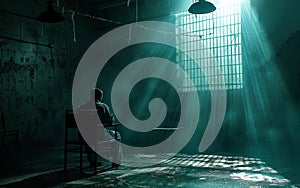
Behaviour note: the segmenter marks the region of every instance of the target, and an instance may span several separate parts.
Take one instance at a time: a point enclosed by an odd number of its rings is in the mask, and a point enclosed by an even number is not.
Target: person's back
[[[103,124],[111,125],[113,122],[113,117],[110,111],[108,106],[104,103],[100,101],[98,101],[96,102],[96,106],[98,113],[98,115],[100,119]]]
[[[108,125],[112,125],[114,119],[112,113],[111,113],[109,108],[106,104],[102,102],[103,96],[103,91],[97,88],[96,88],[91,91],[91,99],[86,103],[78,108],[78,112],[83,114],[83,116],[87,116],[82,120],[86,121],[85,124],[90,127],[90,131],[87,131],[88,135],[85,138],[89,139],[98,137],[98,141],[101,140],[105,140],[109,139],[107,133],[113,137],[120,141],[121,137],[119,133],[113,130],[108,130],[103,132],[104,128],[105,127],[99,128],[96,129],[101,130],[103,131],[99,131],[94,130],[94,126],[95,128],[99,122],[103,125],[102,126]],[[96,160],[93,154],[92,153],[92,149],[87,145],[85,146],[86,150],[90,152],[87,152],[90,165],[92,167],[95,163],[96,165],[95,160]],[[121,157],[118,154],[117,158]]]

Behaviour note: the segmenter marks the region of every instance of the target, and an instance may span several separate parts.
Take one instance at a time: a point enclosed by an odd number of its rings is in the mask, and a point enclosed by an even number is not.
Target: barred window
[[[243,88],[242,50],[241,31],[241,0],[232,0],[228,1],[220,0],[209,0],[218,8],[213,13],[194,15],[187,12],[184,12],[176,14],[176,25],[178,29],[176,31],[177,41],[176,41],[178,49],[182,49],[181,51],[177,50],[176,61],[179,66],[183,68],[196,87],[194,88],[191,83],[187,81],[188,77],[183,77],[183,82],[182,86],[184,91],[199,90],[239,89]],[[193,53],[193,58],[188,57],[186,53]],[[185,40],[184,37],[193,37],[193,40]],[[195,65],[195,61],[199,62],[200,66]],[[214,80],[213,82],[209,82],[208,80]],[[213,61],[218,63],[209,63]]]

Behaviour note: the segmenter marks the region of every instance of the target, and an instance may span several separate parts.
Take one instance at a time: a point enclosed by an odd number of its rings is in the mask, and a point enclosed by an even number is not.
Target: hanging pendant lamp
[[[216,7],[211,3],[205,0],[199,0],[199,1],[192,4],[188,10],[189,13],[196,14],[203,14],[210,13],[216,10]]]
[[[65,19],[60,13],[54,10],[54,8],[53,4],[51,0],[49,0],[48,3],[47,9],[46,11],[41,13],[38,17],[37,20],[41,21],[39,22],[50,23],[56,23],[64,21]]]

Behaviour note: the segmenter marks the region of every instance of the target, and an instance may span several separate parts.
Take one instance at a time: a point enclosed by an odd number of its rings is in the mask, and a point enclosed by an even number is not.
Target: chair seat
[[[76,145],[80,144],[80,141],[68,141],[65,143],[69,144],[72,144]]]
[[[72,110],[66,110],[65,121],[65,139],[64,160],[64,170],[65,178],[67,178],[68,157],[68,153],[79,153],[80,173],[81,174],[83,174],[83,154],[91,152],[86,150],[84,147],[86,147],[86,143],[85,142],[80,135],[79,132],[74,116],[74,113],[77,113]],[[109,139],[107,140],[102,140],[98,141],[95,143],[97,146],[97,150],[100,149],[102,153],[116,148],[111,145],[116,143],[116,139]],[[73,133],[72,138],[71,140],[69,137],[69,133]],[[112,162],[112,167],[118,168],[118,165],[113,164]],[[94,170],[94,174],[98,173],[97,172],[97,168],[95,166]],[[96,152],[92,151],[94,153],[95,155],[96,160],[98,155]],[[76,139],[75,141],[74,137],[75,135]],[[110,126],[108,127],[112,127],[114,126]]]

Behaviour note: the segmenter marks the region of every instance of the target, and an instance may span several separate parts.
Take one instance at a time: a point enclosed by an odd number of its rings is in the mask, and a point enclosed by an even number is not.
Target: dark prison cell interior
[[[39,0],[0,0],[0,110],[1,114],[0,181],[1,187],[300,187],[300,49],[300,1],[296,0],[233,0],[211,0],[217,9],[213,12],[195,15],[186,11],[197,1],[189,0]],[[110,161],[99,157],[102,165],[97,168],[97,174],[88,166],[86,154],[83,153],[83,171],[79,169],[79,153],[68,153],[68,169],[64,171],[65,128],[66,110],[76,110],[72,103],[72,96],[82,96],[83,102],[88,100],[91,91],[72,90],[75,75],[83,56],[98,39],[127,24],[133,24],[125,30],[115,33],[100,44],[103,48],[95,53],[99,59],[93,59],[96,63],[88,65],[89,69],[99,71],[95,84],[83,88],[98,87],[104,91],[104,101],[115,115],[118,109],[113,108],[111,93],[118,76],[126,67],[130,73],[123,79],[116,95],[128,105],[136,126],[151,126],[145,131],[133,130],[127,127],[123,120],[117,128],[123,144],[135,148],[154,148],[152,153],[144,153],[140,149],[135,153],[123,148],[121,163],[118,169],[110,168]],[[198,148],[209,125],[214,130],[205,135],[213,141],[203,151]],[[164,27],[153,27],[142,21],[153,21],[174,26],[173,31],[166,31]],[[156,128],[144,122],[153,116],[155,121],[165,111],[165,115]],[[117,37],[125,35],[126,46],[121,46],[114,52],[110,45],[118,46]],[[76,81],[92,81],[92,73],[86,71]],[[151,67],[160,73],[142,79],[141,75],[150,71],[151,63],[156,65]],[[38,15],[47,10],[56,10],[56,18]],[[106,54],[112,54],[100,70],[98,65]],[[213,117],[214,122],[210,125],[209,120],[214,113],[218,114],[223,109],[224,117]],[[160,78],[164,75],[176,80],[176,85]],[[161,42],[168,37],[175,41],[173,46]],[[181,143],[179,136],[170,141],[177,130],[186,142]],[[178,73],[165,65],[166,61],[177,67]],[[168,145],[156,151],[156,146],[169,140]],[[141,79],[132,85],[125,80],[135,78]],[[156,98],[164,102],[164,108],[150,107],[160,104]],[[172,153],[171,148],[178,144],[182,147]],[[127,68],[142,63],[141,69]],[[131,42],[140,38],[145,42],[135,43]],[[226,93],[225,98],[218,97],[220,93]],[[183,117],[183,127],[177,127]],[[200,7],[207,2],[199,0]],[[235,7],[225,9],[228,3]],[[219,83],[219,77],[223,77],[223,84]],[[153,35],[159,40],[149,40]],[[138,33],[134,30],[140,28],[143,32]],[[183,77],[179,69],[187,73]],[[190,31],[181,32],[179,27]],[[194,124],[196,129],[188,132]],[[142,35],[151,32],[151,37]],[[195,86],[186,80],[190,78]],[[74,131],[72,137],[78,138]],[[122,108],[121,113],[128,113]],[[216,126],[221,125],[220,131]],[[145,64],[140,60],[147,60]]]

